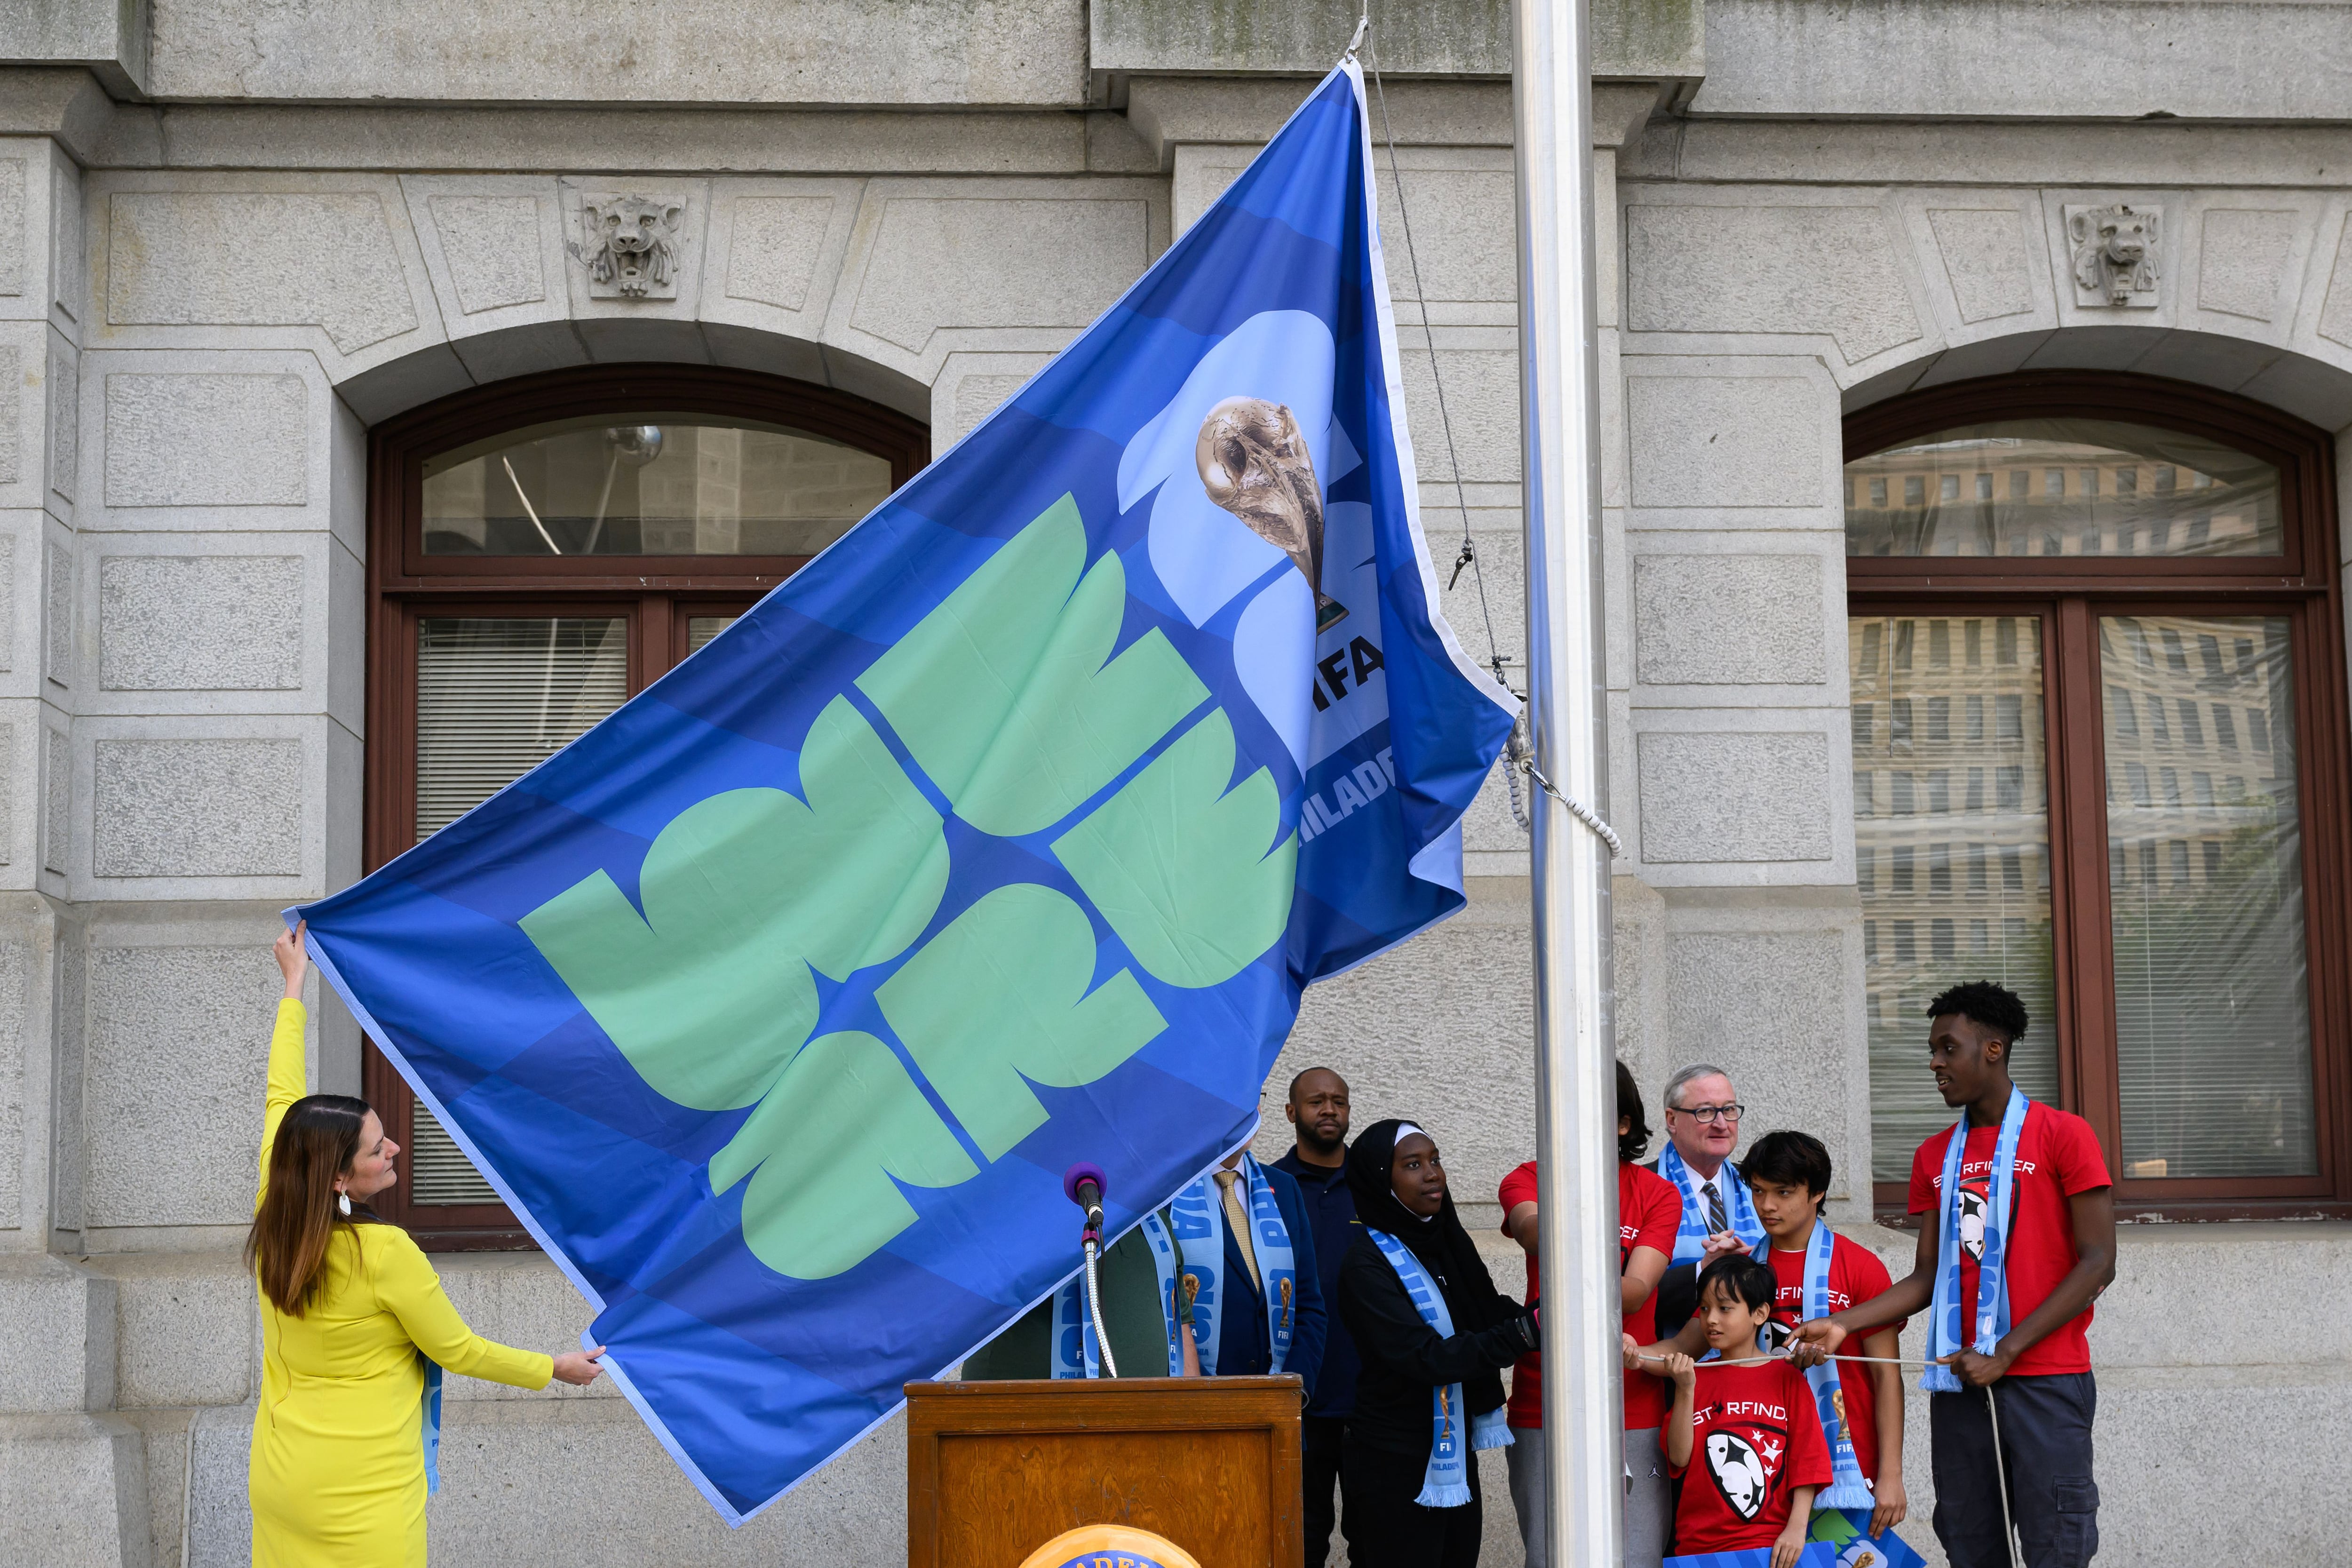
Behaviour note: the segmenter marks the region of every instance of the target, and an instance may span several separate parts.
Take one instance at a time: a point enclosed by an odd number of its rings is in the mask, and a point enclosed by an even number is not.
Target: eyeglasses
[[[1735,1103],[1721,1105],[1705,1105],[1688,1108],[1667,1108],[1672,1111],[1691,1117],[1702,1123],[1711,1124],[1716,1122],[1738,1123],[1744,1112],[1744,1106]]]

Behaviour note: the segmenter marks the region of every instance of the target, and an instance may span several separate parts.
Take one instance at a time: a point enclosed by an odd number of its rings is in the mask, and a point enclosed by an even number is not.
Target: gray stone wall
[[[364,730],[364,431],[446,392],[540,370],[647,359],[748,366],[851,391],[929,420],[943,450],[1068,341],[1230,183],[1345,37],[1347,18],[1184,0],[770,7],[665,0],[616,17],[590,10],[55,2],[0,16],[0,1342],[43,1352],[0,1358],[0,1563],[240,1563],[257,1325],[236,1251],[249,1205],[278,910],[355,877]],[[1819,1132],[1838,1162],[1837,1218],[1866,1221],[1870,1131],[1845,700],[1841,418],[1910,387],[2042,365],[2123,367],[2232,389],[2352,437],[2352,276],[2341,5],[1933,3],[1856,11],[1824,0],[1628,0],[1598,7],[1597,139],[1611,751],[1618,1049],[1649,1090],[1694,1057],[1730,1059],[1752,1121]],[[2328,1562],[2352,1518],[2325,1487],[2352,1349],[2284,1320],[2352,1266],[2352,1226],[2174,1226],[2132,1235],[2097,1326],[2108,1560]],[[1513,166],[1504,6],[1376,7],[1394,152],[1381,149],[1381,216],[1431,549],[1446,573],[1465,529],[1478,556],[1444,601],[1466,649],[1525,684]],[[457,1379],[432,1530],[443,1562],[901,1561],[903,1436],[894,1423],[742,1531],[726,1531],[610,1387],[534,1396]],[[1497,777],[1466,824],[1471,908],[1420,940],[1310,994],[1266,1107],[1300,1066],[1339,1066],[1365,1119],[1402,1110],[1436,1129],[1500,1280],[1521,1266],[1493,1231],[1495,1183],[1532,1149],[1526,848]],[[583,198],[622,189],[683,205],[675,299],[596,299],[574,254]],[[2063,208],[2121,199],[2163,211],[2162,290],[2153,310],[2084,306],[2067,282]],[[588,1313],[549,1264],[520,1254],[447,1256],[450,1294],[479,1331],[526,1345],[568,1344]],[[313,1025],[313,1082],[357,1089],[357,1031],[322,997]],[[1487,1561],[1517,1561],[1499,1468],[1489,1467]],[[1913,1539],[1929,1543],[1926,1433],[1912,1400]],[[1865,1231],[1895,1261],[1909,1238]]]

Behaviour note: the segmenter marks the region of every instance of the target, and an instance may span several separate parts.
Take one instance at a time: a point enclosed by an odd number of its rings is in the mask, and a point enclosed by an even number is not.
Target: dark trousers
[[[1326,1568],[1335,1521],[1334,1492],[1340,1479],[1345,1417],[1308,1416],[1302,1421],[1302,1453],[1304,1558],[1305,1568]],[[1344,1540],[1346,1536],[1345,1499],[1342,1491],[1339,1524]]]
[[[2008,1376],[1991,1386],[2000,1421],[2000,1462],[2005,1465],[2011,1505],[2027,1568],[2084,1568],[2097,1552],[2097,1489],[2093,1476],[2093,1427],[2097,1395],[2091,1373]],[[1932,1469],[1937,1498],[1932,1524],[1953,1568],[2009,1568],[1991,1418],[1982,1389],[1931,1394]]]
[[[1430,1509],[1413,1502],[1424,1485],[1427,1454],[1399,1454],[1366,1446],[1350,1436],[1342,1444],[1341,1489],[1348,1512],[1346,1530],[1350,1568],[1475,1568],[1483,1528],[1478,1468],[1475,1459],[1466,1467],[1472,1501],[1454,1508]]]

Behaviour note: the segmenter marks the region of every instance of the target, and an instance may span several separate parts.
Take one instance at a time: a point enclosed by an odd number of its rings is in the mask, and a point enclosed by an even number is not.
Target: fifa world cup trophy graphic
[[[1196,461],[1208,499],[1292,559],[1316,595],[1318,635],[1347,616],[1347,608],[1323,593],[1321,585],[1324,516],[1312,461],[1290,408],[1259,398],[1233,397],[1217,404],[1205,417],[1196,445]]]

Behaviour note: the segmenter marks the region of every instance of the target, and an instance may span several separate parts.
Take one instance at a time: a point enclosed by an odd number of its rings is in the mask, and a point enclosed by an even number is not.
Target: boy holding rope
[[[1753,1143],[1742,1170],[1766,1237],[1752,1249],[1754,1260],[1769,1268],[1778,1284],[1771,1321],[1761,1342],[1769,1352],[1786,1342],[1801,1320],[1831,1314],[1874,1299],[1892,1287],[1888,1271],[1871,1250],[1832,1230],[1821,1215],[1834,1171],[1825,1146],[1806,1133],[1776,1130]],[[1899,1322],[1870,1331],[1854,1348],[1875,1362],[1841,1359],[1834,1368],[1822,1363],[1806,1371],[1811,1397],[1832,1460],[1832,1484],[1815,1500],[1816,1507],[1868,1511],[1873,1536],[1905,1520],[1907,1505],[1903,1479],[1903,1404],[1898,1356]],[[1695,1317],[1672,1340],[1640,1352],[1653,1373],[1673,1353],[1696,1357],[1704,1348],[1700,1321]]]
[[[1675,1394],[1660,1437],[1672,1473],[1683,1480],[1675,1514],[1675,1550],[1684,1555],[1769,1549],[1771,1568],[1794,1568],[1806,1542],[1815,1492],[1832,1480],[1832,1460],[1807,1379],[1789,1360],[1767,1355],[1757,1337],[1770,1321],[1778,1284],[1769,1268],[1739,1252],[1716,1258],[1700,1275],[1700,1311],[1692,1321],[1714,1355],[1703,1364],[1676,1349],[1664,1358]],[[1624,1358],[1629,1371],[1642,1366],[1642,1354],[1626,1335]],[[1705,1402],[1696,1397],[1700,1370],[1707,1373]]]
[[[2111,1177],[2095,1134],[2083,1119],[2027,1099],[2010,1079],[2010,1057],[2030,1021],[2021,1002],[2003,986],[1981,981],[1951,988],[1930,1002],[1929,1066],[1946,1105],[1965,1110],[1959,1123],[1923,1142],[1914,1158],[1908,1208],[1922,1217],[1913,1273],[1874,1300],[1803,1322],[1798,1330],[1798,1359],[1808,1363],[1836,1353],[1846,1341],[1929,1309],[1928,1370],[1936,1531],[1953,1568],[2011,1568],[2008,1521],[2012,1521],[2027,1568],[2084,1568],[2098,1547],[2091,1434],[2096,1402],[2085,1335],[2093,1301],[2116,1274]]]

